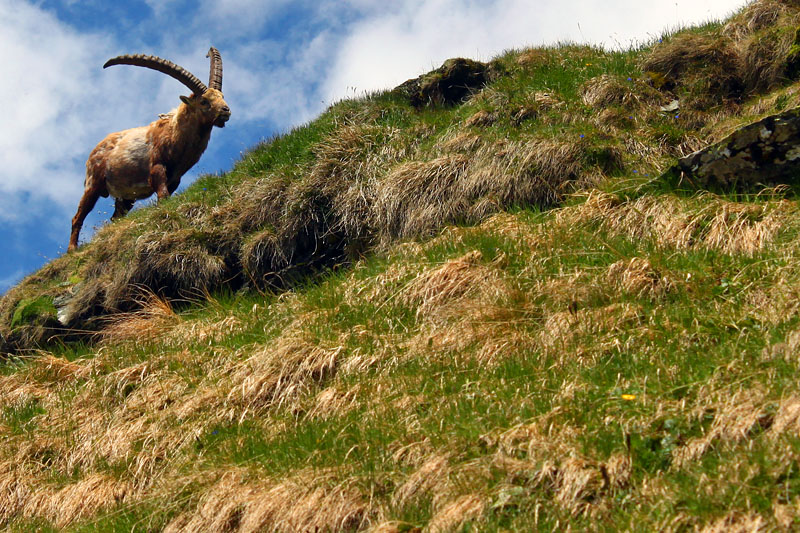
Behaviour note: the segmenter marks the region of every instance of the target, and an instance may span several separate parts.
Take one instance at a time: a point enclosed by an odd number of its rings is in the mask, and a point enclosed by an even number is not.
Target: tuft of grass
[[[30,399],[16,404],[8,405],[3,407],[2,418],[2,424],[8,428],[12,434],[21,434],[33,430],[35,426],[35,417],[47,413],[39,404],[38,400],[34,399]]]

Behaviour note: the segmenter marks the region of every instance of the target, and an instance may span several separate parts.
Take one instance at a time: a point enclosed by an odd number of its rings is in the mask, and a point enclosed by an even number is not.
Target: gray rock
[[[60,295],[53,298],[53,304],[56,309],[57,319],[64,326],[69,325],[73,317],[73,310],[70,305],[70,304],[79,292],[84,282],[79,282]]]
[[[800,176],[800,107],[768,117],[739,129],[720,142],[682,158],[665,175],[673,175],[699,188],[706,188],[730,190],[748,190],[756,187],[798,183]]]
[[[680,103],[679,100],[675,99],[668,104],[660,107],[660,111],[663,113],[669,113],[677,111],[680,107]]]

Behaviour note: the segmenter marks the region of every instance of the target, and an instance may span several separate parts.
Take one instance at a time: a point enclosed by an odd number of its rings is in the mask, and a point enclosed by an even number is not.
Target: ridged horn
[[[206,57],[210,57],[209,87],[221,91],[222,89],[222,85],[223,67],[220,53],[215,47],[211,47]]]
[[[113,58],[107,61],[103,66],[104,69],[110,66],[123,64],[143,67],[152,69],[163,73],[181,82],[195,94],[200,95],[207,91],[208,87],[204,84],[195,76],[186,70],[170,61],[154,56],[139,54],[124,55]]]

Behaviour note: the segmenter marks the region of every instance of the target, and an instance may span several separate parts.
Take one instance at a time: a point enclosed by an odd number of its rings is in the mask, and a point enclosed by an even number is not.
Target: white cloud
[[[25,5],[13,5],[3,0],[0,4],[0,19],[4,21],[4,30],[0,35],[0,47],[4,52],[4,81],[0,88],[3,101],[9,103],[4,111],[7,127],[0,130],[0,167],[4,175],[0,182],[0,187],[5,193],[23,190],[34,192],[64,187],[54,175],[64,168],[64,161],[75,157],[77,147],[74,143],[58,141],[83,136],[83,124],[67,113],[82,97],[82,82],[87,73],[84,66],[90,49],[88,40],[70,34],[53,18],[32,7]]]
[[[314,88],[325,73],[325,68],[328,64],[334,40],[328,33],[321,33],[302,45],[266,40],[245,43],[222,50],[223,54],[224,76],[223,89],[226,99],[234,113],[231,126],[236,127],[241,121],[254,123],[266,121],[282,129],[309,120],[321,110],[322,105]]]
[[[46,11],[23,2],[0,0],[0,19],[5,24],[0,36],[0,47],[4,55],[3,67],[4,80],[0,87],[0,97],[8,104],[4,112],[4,121],[8,126],[0,130],[0,190],[5,195],[30,194],[30,204],[35,205],[36,200],[51,200],[68,211],[74,209],[83,186],[83,166],[90,149],[117,125],[133,126],[142,106],[119,91],[119,86],[113,85],[115,76],[106,76],[101,67],[106,58],[104,50],[113,49],[107,36],[96,34],[79,34]],[[0,211],[0,220],[36,214],[4,209]],[[147,100],[147,95],[137,94],[138,99]]]

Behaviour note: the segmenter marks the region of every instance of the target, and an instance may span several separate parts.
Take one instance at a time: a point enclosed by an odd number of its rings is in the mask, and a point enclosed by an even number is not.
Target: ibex
[[[209,87],[179,65],[155,56],[135,55],[124,55],[113,58],[106,62],[104,67],[123,64],[150,68],[171,76],[185,85],[192,91],[191,97],[180,96],[182,103],[177,109],[146,126],[134,128],[110,134],[95,147],[88,158],[84,192],[73,220],[68,252],[76,248],[82,224],[100,196],[115,198],[115,211],[110,219],[114,220],[123,216],[130,210],[136,200],[147,198],[155,192],[161,201],[177,189],[181,178],[199,159],[207,146],[213,126],[223,127],[232,114],[222,95],[222,61],[218,50],[212,47],[207,55],[210,59]]]

